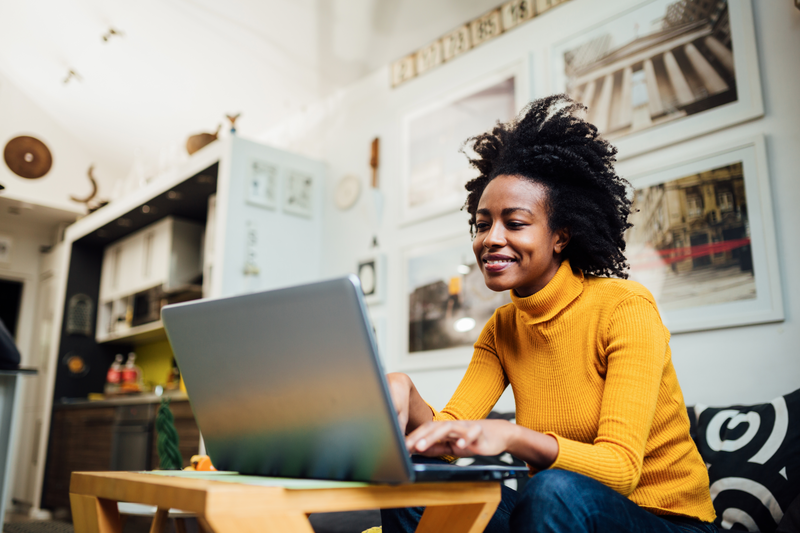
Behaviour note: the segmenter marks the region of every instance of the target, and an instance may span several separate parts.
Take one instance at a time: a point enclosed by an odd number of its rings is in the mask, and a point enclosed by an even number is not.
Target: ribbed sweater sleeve
[[[434,412],[434,420],[475,420],[485,418],[491,410],[508,384],[503,368],[497,354],[495,341],[496,327],[496,313],[487,323],[475,344],[472,358],[465,375],[451,399],[443,410],[439,412]]]
[[[600,329],[606,331],[605,338],[597,339],[605,349],[600,352],[606,363],[606,380],[596,439],[591,443],[582,443],[551,433],[558,441],[559,451],[556,461],[551,467],[564,469],[590,476],[626,496],[635,491],[641,475],[645,448],[657,405],[661,380],[666,358],[668,338],[657,312],[652,303],[640,296],[632,296],[619,303],[610,315],[607,327]]]

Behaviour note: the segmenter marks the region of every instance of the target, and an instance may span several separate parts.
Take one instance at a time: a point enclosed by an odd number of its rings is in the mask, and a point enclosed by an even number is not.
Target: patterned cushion
[[[735,529],[767,533],[775,531],[784,514],[800,492],[800,390],[778,398],[766,404],[715,408],[698,405],[694,408],[697,417],[696,438],[698,448],[708,467],[711,494],[717,514],[716,524],[724,529]]]

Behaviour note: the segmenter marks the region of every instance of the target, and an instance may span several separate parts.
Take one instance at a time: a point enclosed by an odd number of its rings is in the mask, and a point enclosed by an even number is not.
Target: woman
[[[584,109],[562,94],[532,102],[516,120],[469,140],[477,156],[470,162],[481,174],[467,184],[473,250],[488,287],[495,291],[511,291],[512,303],[497,309],[475,343],[473,358],[460,385],[444,410],[437,412],[423,400],[406,374],[389,374],[390,387],[409,452],[430,457],[511,454],[527,462],[533,475],[520,494],[504,488],[503,499],[486,531],[716,532],[705,466],[689,435],[689,419],[671,360],[668,335],[651,294],[641,285],[627,280],[624,238],[630,207],[625,181],[613,171],[616,149],[598,137],[596,128],[573,114]],[[517,423],[484,419],[508,384],[514,390]],[[383,512],[384,531],[413,530],[420,515],[420,508]]]

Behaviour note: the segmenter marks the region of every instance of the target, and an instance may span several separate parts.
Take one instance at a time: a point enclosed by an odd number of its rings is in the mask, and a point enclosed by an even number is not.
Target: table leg
[[[163,533],[168,517],[169,509],[157,508],[156,512],[154,516],[152,524],[151,523],[150,533]]]
[[[120,517],[116,501],[98,498],[90,495],[76,494],[70,493],[70,499],[74,526],[76,533],[122,533]]]
[[[498,505],[497,501],[496,502],[482,503],[455,505],[433,506],[427,506],[417,528],[415,533],[442,533],[446,532],[459,533],[478,533],[482,532],[490,520]]]
[[[300,512],[270,513],[260,513],[249,515],[240,513],[219,513],[207,514],[201,520],[215,533],[314,533],[306,514]]]

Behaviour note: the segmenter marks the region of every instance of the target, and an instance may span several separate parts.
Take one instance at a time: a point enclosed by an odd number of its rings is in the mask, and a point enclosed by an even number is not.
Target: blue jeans
[[[561,470],[545,470],[533,476],[519,493],[506,487],[502,486],[502,500],[484,532],[493,533],[509,533],[555,532],[573,533],[586,532],[607,533],[718,533],[715,525],[690,518],[658,516],[644,509],[598,481],[583,475]],[[416,528],[424,507],[401,509],[386,509],[381,511],[383,533],[412,533]]]

